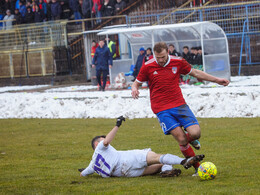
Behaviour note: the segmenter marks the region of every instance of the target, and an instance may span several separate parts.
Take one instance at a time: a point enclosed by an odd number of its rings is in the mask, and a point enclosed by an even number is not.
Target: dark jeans
[[[102,88],[105,89],[106,86],[107,76],[109,74],[109,70],[103,70],[101,69],[97,70],[96,68],[96,73],[97,81],[100,87],[101,85],[101,73],[103,73],[103,84]]]

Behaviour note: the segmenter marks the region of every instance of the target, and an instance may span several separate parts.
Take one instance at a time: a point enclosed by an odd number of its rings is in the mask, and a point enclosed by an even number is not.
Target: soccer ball
[[[210,180],[215,178],[217,173],[217,169],[215,165],[213,163],[209,162],[205,162],[201,164],[198,169],[198,174],[202,180]]]

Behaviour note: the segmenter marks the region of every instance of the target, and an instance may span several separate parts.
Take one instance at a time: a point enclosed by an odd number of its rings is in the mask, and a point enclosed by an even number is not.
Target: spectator
[[[37,3],[34,1],[32,3],[32,12],[35,12],[36,10]]]
[[[60,2],[59,2],[56,0],[52,0],[51,9],[51,14],[52,20],[59,20],[61,15],[62,11],[61,7]]]
[[[217,3],[220,4],[225,4],[229,1],[225,0],[217,0]]]
[[[3,8],[4,13],[6,13],[7,10],[11,10],[11,5],[10,0],[5,0],[5,2]]]
[[[92,1],[93,0],[83,0],[81,8],[83,18],[91,18]],[[87,29],[90,28],[91,28],[92,24],[90,20],[86,21],[85,24]]]
[[[99,45],[98,46],[98,42],[97,44],[95,40],[92,41],[91,54],[91,58],[93,59],[96,49]],[[94,64],[95,64],[95,63],[94,62]]]
[[[108,73],[109,75],[109,68],[112,68],[112,57],[110,52],[108,48],[105,44],[105,42],[104,40],[100,40],[99,43],[99,45],[96,50],[92,62],[92,68],[95,68],[96,66],[96,75],[98,83],[100,87],[99,90],[105,91],[106,84],[107,78]],[[101,83],[101,72],[103,75],[103,86]]]
[[[26,1],[26,9],[28,7],[32,7],[32,5],[31,1]]]
[[[4,29],[3,28],[3,22],[2,21],[4,17],[4,15],[1,9],[1,6],[0,8],[0,30]]]
[[[175,46],[173,44],[169,44],[169,55],[176,56],[181,56],[181,54],[175,50]]]
[[[102,6],[101,10],[102,12],[102,16],[106,17],[107,16],[113,16],[114,14],[115,6],[114,8],[114,3],[110,0],[105,0]]]
[[[144,58],[144,63],[148,61],[153,58],[153,55],[152,50],[150,47],[146,49],[146,54]]]
[[[115,38],[116,54],[115,60],[116,59],[120,59],[121,58],[120,53],[120,48],[119,44],[118,35],[116,35]]]
[[[62,1],[60,2],[62,10],[61,17],[61,19],[69,19],[71,15],[71,11],[69,5],[66,1]]]
[[[182,57],[189,63],[191,64],[191,55],[189,51],[189,47],[188,46],[184,46],[183,49]]]
[[[0,7],[2,11],[3,7],[4,9],[5,1],[0,1]]]
[[[15,13],[14,16],[15,22],[14,20],[13,24],[18,25],[22,23],[23,19],[21,13],[20,14],[19,9],[15,9]]]
[[[193,5],[196,6],[200,6],[200,0],[193,0]]]
[[[32,8],[31,7],[27,7],[27,11],[25,15],[24,22],[28,24],[31,23],[35,22],[34,21],[34,13],[32,12]]]
[[[136,81],[135,80],[142,66],[145,55],[145,50],[142,46],[139,50],[139,57],[138,55],[136,63],[133,74],[134,78],[132,81]]]
[[[115,5],[117,2],[117,0],[110,0],[110,4],[111,3],[114,8],[115,6]]]
[[[6,12],[6,16],[2,19],[5,20],[6,20],[3,24],[3,28],[7,30],[12,29],[12,25],[14,17],[15,16],[11,14],[11,10],[7,10]]]
[[[202,57],[202,49],[200,45],[197,49],[198,49],[198,64],[201,65],[203,64]]]
[[[198,65],[199,63],[198,51],[196,47],[192,47],[191,50],[191,58],[192,56],[191,60],[191,64],[194,65]]]
[[[101,0],[93,0],[93,2],[92,13],[95,14],[95,15],[97,19],[97,24],[100,24],[101,23],[101,19],[100,19],[102,16],[101,11],[102,5]]]
[[[18,11],[20,7],[19,2],[20,4],[20,0],[17,0],[15,4],[15,9],[18,9]]]
[[[36,23],[43,22],[45,18],[45,16],[44,11],[40,9],[38,5],[35,6],[34,18],[34,22]]]
[[[26,6],[25,6],[23,1],[20,1],[19,4],[19,11],[21,14],[22,18],[24,18],[26,13]]]
[[[78,0],[69,0],[69,6],[72,11],[74,15],[75,20],[83,19],[82,18],[80,12],[80,6]]]
[[[47,5],[43,0],[39,0],[39,6],[40,10],[43,10],[44,14],[47,15]]]
[[[114,60],[116,57],[116,47],[115,42],[114,42],[111,40],[110,40],[109,36],[106,40],[108,44],[108,47],[111,53],[111,55],[113,58]]]
[[[15,9],[16,5],[16,0],[10,0],[11,12],[11,14],[14,14],[16,7]]]
[[[46,17],[49,22],[52,18],[51,11],[51,4],[52,4],[51,0],[46,0],[46,1],[47,12]]]
[[[116,13],[118,13],[122,11],[126,6],[126,3],[125,2],[121,0],[117,0],[117,3],[115,5],[115,9]]]
[[[82,9],[83,18],[91,18],[91,12],[92,4],[92,0],[83,0],[82,6],[81,10]]]

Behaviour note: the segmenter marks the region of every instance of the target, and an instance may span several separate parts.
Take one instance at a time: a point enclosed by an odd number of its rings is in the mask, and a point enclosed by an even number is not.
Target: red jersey
[[[182,105],[186,103],[183,97],[181,90],[179,86],[179,82],[180,74],[186,75],[190,73],[192,69],[191,65],[187,61],[181,57],[172,56],[168,56],[168,60],[164,67],[158,65],[155,58],[148,61],[142,66],[136,80],[141,83],[147,81],[148,81],[150,92],[151,108],[155,114],[164,110],[170,109]]]

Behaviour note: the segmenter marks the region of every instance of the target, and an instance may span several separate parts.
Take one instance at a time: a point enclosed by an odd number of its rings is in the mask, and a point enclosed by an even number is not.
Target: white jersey
[[[147,154],[151,149],[138,150],[118,151],[113,147],[109,144],[106,148],[104,145],[102,140],[97,146],[92,157],[92,159],[88,167],[80,173],[84,176],[86,176],[95,172],[104,177],[109,177],[113,176],[118,177],[134,177],[142,175],[144,170],[147,165],[146,158]]]
[[[105,147],[102,140],[97,146],[92,157],[92,160],[89,165],[82,173],[83,176],[94,173],[95,172],[102,176],[103,177],[108,177],[112,176],[112,172],[114,172],[119,160],[119,154],[117,150],[109,144],[107,147]]]

